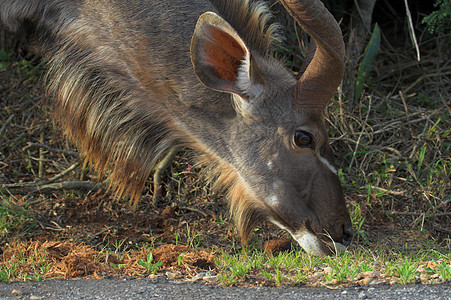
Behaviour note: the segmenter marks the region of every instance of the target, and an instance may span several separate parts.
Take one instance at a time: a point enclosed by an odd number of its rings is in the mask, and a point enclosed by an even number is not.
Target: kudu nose
[[[350,243],[352,239],[353,235],[353,230],[351,225],[345,225],[343,228],[343,244],[344,246],[348,246]]]

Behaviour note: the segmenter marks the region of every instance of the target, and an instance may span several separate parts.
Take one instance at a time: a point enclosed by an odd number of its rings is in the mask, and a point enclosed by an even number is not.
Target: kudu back
[[[264,3],[235,0],[94,0],[3,0],[0,4],[0,23],[11,30],[25,32],[34,48],[47,62],[48,70],[46,79],[53,101],[56,116],[64,132],[77,146],[96,171],[107,176],[118,194],[137,199],[146,179],[154,166],[172,147],[186,147],[196,150],[196,160],[203,170],[205,177],[217,189],[225,192],[242,239],[244,243],[259,221],[268,220],[289,232],[307,252],[318,255],[328,254],[344,249],[352,233],[341,186],[334,164],[323,117],[323,110],[342,79],[344,49],[341,32],[336,22],[319,0],[281,1],[287,10],[313,39],[310,54],[304,63],[302,76],[297,80],[271,55],[270,46],[277,37],[276,26],[268,23],[271,14]]]

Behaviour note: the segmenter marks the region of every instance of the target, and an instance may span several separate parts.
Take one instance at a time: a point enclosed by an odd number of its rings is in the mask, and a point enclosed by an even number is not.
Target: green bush
[[[427,24],[428,30],[431,34],[436,33],[448,33],[451,28],[451,1],[447,0],[436,0],[434,7],[438,9],[434,11],[429,15],[424,17],[422,22]]]

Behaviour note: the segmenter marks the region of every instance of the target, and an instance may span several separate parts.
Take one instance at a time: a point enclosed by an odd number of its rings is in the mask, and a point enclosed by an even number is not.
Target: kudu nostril
[[[345,225],[343,228],[343,244],[346,246],[348,246],[350,243],[352,239],[353,235],[353,230],[351,225]]]

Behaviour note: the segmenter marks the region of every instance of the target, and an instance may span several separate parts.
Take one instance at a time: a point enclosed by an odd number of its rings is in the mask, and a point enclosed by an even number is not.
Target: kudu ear
[[[207,12],[199,17],[191,43],[191,58],[195,73],[201,82],[208,87],[219,91],[235,93],[244,99],[252,93],[254,84],[258,84],[257,79],[261,77],[258,73],[258,68],[252,61],[251,55],[249,50],[245,43],[229,23],[213,12]]]

